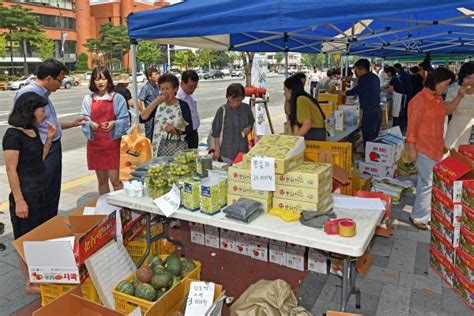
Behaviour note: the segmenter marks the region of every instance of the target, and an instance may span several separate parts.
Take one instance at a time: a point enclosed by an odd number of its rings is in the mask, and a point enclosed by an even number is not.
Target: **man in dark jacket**
[[[402,131],[405,131],[407,126],[407,118],[408,104],[413,96],[413,92],[410,75],[406,72],[400,63],[396,63],[393,67],[394,67],[401,82],[402,89],[402,93],[406,96],[406,103],[401,109],[399,119],[400,117],[400,127]]]

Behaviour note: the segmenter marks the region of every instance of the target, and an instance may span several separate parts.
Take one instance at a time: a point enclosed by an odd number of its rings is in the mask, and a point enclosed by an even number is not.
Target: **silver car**
[[[17,90],[22,88],[25,86],[30,84],[30,82],[36,79],[36,77],[35,75],[31,75],[27,77],[23,77],[17,80],[8,82],[9,88],[12,90]]]

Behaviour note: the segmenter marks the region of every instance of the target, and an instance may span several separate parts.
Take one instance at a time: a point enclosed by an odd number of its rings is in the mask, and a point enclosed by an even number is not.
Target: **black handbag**
[[[175,139],[173,139],[173,134],[168,133],[166,137],[162,137],[160,141],[158,149],[157,154],[158,157],[163,156],[172,156],[179,151],[183,150],[188,149],[188,145],[186,141],[185,140],[181,138],[181,134],[177,134]]]

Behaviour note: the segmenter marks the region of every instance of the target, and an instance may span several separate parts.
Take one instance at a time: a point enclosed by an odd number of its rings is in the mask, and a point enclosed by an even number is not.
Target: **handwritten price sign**
[[[274,158],[268,157],[252,157],[251,166],[251,186],[252,190],[271,191],[275,191],[275,171]]]
[[[207,282],[193,281],[190,285],[190,290],[186,304],[185,316],[200,316],[205,315],[208,310],[212,306],[213,302],[215,288],[215,284],[211,282]]]
[[[158,198],[153,201],[155,205],[159,208],[166,217],[168,217],[172,214],[179,208],[181,201],[180,191],[178,187],[174,184],[171,190],[166,194]]]

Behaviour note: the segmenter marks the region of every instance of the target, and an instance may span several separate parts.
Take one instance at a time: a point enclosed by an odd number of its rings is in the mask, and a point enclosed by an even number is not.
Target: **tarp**
[[[303,0],[269,0],[251,1],[209,0],[203,1],[189,0],[182,3],[154,10],[132,13],[128,18],[129,37],[138,40],[154,40],[161,43],[202,48],[263,52],[268,51],[289,51],[309,53],[340,51],[363,55],[401,55],[432,51],[447,53],[454,52],[462,54],[471,51],[471,45],[474,40],[473,21],[469,16],[474,8],[473,0],[349,0],[327,1]],[[458,11],[459,6],[466,8],[466,12]]]

